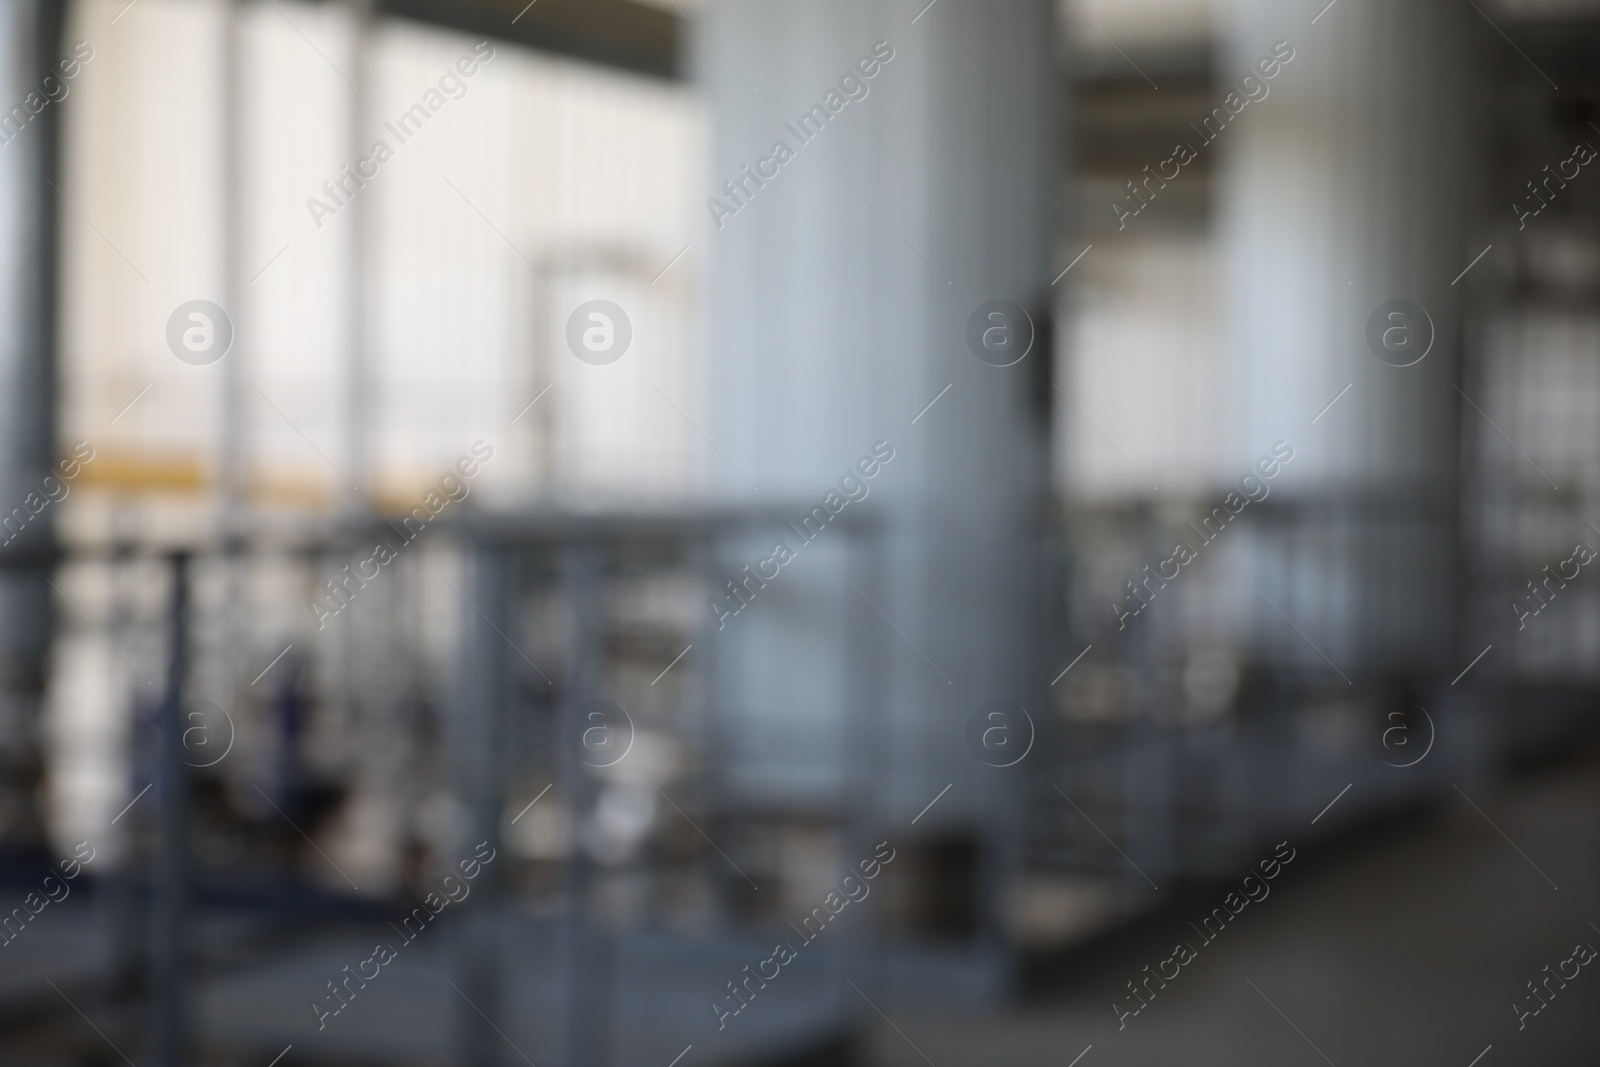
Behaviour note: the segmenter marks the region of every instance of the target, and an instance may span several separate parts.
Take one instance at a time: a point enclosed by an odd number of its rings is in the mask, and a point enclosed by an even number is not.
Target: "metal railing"
[[[710,600],[725,576],[727,546],[776,524],[773,514],[707,512],[644,516],[468,515],[407,542],[396,522],[339,523],[298,539],[181,547],[123,544],[77,546],[54,558],[12,562],[55,566],[68,671],[99,662],[111,714],[132,721],[131,742],[112,768],[123,782],[103,884],[134,906],[109,909],[124,965],[110,968],[91,993],[127,1010],[154,1064],[175,1067],[218,1040],[214,1004],[200,1005],[201,976],[224,973],[252,951],[261,968],[301,951],[306,933],[327,926],[328,905],[287,913],[268,901],[255,917],[279,933],[217,942],[216,910],[227,886],[301,885],[323,900],[350,899],[336,923],[370,922],[426,889],[480,846],[497,856],[472,888],[480,903],[456,917],[445,970],[460,994],[449,1044],[452,1063],[499,1063],[504,1011],[528,984],[505,945],[516,929],[547,931],[562,1005],[539,1036],[541,1061],[602,1065],[621,1056],[614,1006],[626,979],[616,962],[630,933],[655,930],[691,944],[751,929],[744,870],[772,816],[723,791],[718,767],[730,709],[713,692]],[[856,796],[805,814],[841,849],[868,837],[874,812]],[[832,966],[811,1014],[841,1032],[858,1008]],[[844,523],[853,552],[873,544],[870,523]]]

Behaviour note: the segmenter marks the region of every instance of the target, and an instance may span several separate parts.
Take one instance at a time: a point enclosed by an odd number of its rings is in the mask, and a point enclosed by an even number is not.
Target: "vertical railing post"
[[[506,634],[510,629],[510,567],[505,548],[479,545],[472,553],[473,586],[462,666],[457,758],[459,794],[467,810],[469,833],[466,852],[444,858],[451,867],[465,859],[483,842],[496,851],[497,861],[481,867],[473,887],[474,904],[458,918],[452,941],[454,979],[460,993],[454,1006],[459,1067],[497,1067],[503,1042],[492,1026],[506,1028],[499,947],[500,900],[505,861],[499,829],[503,767],[501,756],[502,719],[506,696]],[[460,870],[449,871],[460,880]]]
[[[593,871],[582,840],[584,825],[593,810],[599,785],[591,768],[582,757],[582,740],[590,727],[583,705],[599,695],[602,674],[601,553],[595,545],[577,544],[566,547],[562,568],[572,615],[572,658],[565,673],[562,701],[561,757],[563,799],[571,829],[565,884],[566,1031],[563,1063],[568,1067],[603,1067],[608,1061],[611,946],[604,931],[591,915]],[[624,724],[596,720],[595,728],[612,732]]]
[[[184,1067],[186,1061],[183,989],[185,942],[183,923],[187,902],[187,767],[184,761],[182,704],[188,663],[190,558],[184,551],[170,555],[171,583],[168,626],[169,654],[165,691],[157,717],[156,805],[157,837],[152,880],[149,1019],[152,1054],[156,1067]]]
[[[1161,676],[1165,657],[1171,654],[1173,628],[1168,624],[1175,605],[1163,601],[1129,629],[1125,646],[1127,657],[1127,721],[1125,725],[1121,791],[1122,823],[1126,849],[1139,868],[1119,864],[1125,891],[1135,900],[1146,900],[1147,877],[1158,878],[1170,866],[1173,837],[1171,805],[1173,801],[1164,754],[1168,717],[1162,703]],[[1141,510],[1138,522],[1146,532],[1134,542],[1141,545],[1140,557],[1149,558],[1155,555],[1152,519],[1148,510]]]
[[[840,865],[842,872],[862,877],[855,865],[873,855],[876,834],[882,829],[887,798],[895,795],[897,785],[890,759],[885,684],[883,628],[872,604],[892,606],[884,586],[887,525],[867,521],[850,532],[846,576],[863,594],[847,588],[839,590],[845,606],[844,647],[847,693],[841,731],[841,790],[839,820]],[[884,896],[854,919],[852,938],[834,940],[832,987],[847,1040],[853,1041],[873,1018],[873,1010],[847,982],[854,981],[875,1000],[887,992],[887,969],[881,935]],[[904,848],[905,840],[891,843]]]

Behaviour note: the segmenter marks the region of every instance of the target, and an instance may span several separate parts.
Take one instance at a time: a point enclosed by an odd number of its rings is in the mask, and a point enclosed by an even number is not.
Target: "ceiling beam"
[[[406,18],[466,33],[488,37],[673,81],[681,77],[679,58],[680,19],[668,11],[628,0],[499,0],[377,0],[377,14]]]

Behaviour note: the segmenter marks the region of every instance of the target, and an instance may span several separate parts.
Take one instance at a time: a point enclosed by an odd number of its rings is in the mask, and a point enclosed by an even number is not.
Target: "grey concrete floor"
[[[1513,1002],[1527,996],[1526,983],[1570,957],[1578,941],[1600,947],[1600,763],[1593,759],[1493,787],[1468,787],[1467,798],[1451,787],[1437,811],[1320,854],[1300,857],[1277,877],[1266,900],[1246,907],[1213,942],[1205,945],[1189,926],[1223,897],[1157,919],[1148,946],[1120,950],[1066,975],[1069,990],[1023,1006],[975,1010],[892,1001],[872,1012],[868,1060],[876,1067],[1143,1067],[1147,1065],[1337,1067],[1374,1064],[1437,1067],[1593,1067],[1600,1062],[1600,961],[1586,967],[1520,1028]],[[1125,985],[1158,965],[1182,939],[1201,947],[1197,957],[1120,1029],[1113,1001],[1132,1002]]]
[[[1513,1003],[1582,941],[1600,945],[1600,761],[1592,758],[1519,778],[1500,787],[1467,785],[1467,798],[1448,787],[1436,811],[1302,854],[1271,883],[1271,896],[1244,909],[1213,942],[1204,945],[1189,924],[1223,901],[1226,887],[1203,891],[1142,922],[1113,948],[1060,965],[1061,991],[1009,1006],[956,990],[984,969],[981,961],[919,956],[875,972],[860,972],[855,958],[830,955],[855,946],[852,929],[831,930],[768,992],[723,1032],[714,1025],[707,998],[769,947],[759,939],[728,938],[702,943],[649,934],[617,946],[615,998],[607,1022],[617,1065],[663,1067],[692,1043],[678,1067],[778,1062],[838,1033],[841,1000],[862,1024],[862,1053],[872,1067],[1222,1065],[1480,1067],[1600,1065],[1600,966],[1587,966],[1519,1031]],[[194,1006],[208,1067],[261,1067],[293,1042],[280,1067],[440,1065],[449,1062],[454,1022],[464,1010],[449,984],[447,930],[432,931],[326,1029],[318,1031],[309,1004],[328,978],[364,955],[381,932],[352,929],[293,946],[198,984]],[[124,1062],[121,1051],[145,1067],[137,1008],[100,1005],[85,985],[104,960],[90,909],[76,899],[46,913],[0,959],[0,989],[15,1014],[54,1008],[53,1022],[0,1036],[0,1067],[83,1067]],[[508,987],[496,1023],[507,1039],[502,1062],[546,1064],[571,1007],[560,992],[559,952],[548,930],[523,925],[505,932]],[[1129,1001],[1126,983],[1158,965],[1179,941],[1201,946],[1195,959],[1120,1030],[1113,1001]],[[874,998],[870,1005],[836,979],[851,976]],[[46,978],[80,999],[66,1012]],[[219,926],[212,941],[238,940]]]

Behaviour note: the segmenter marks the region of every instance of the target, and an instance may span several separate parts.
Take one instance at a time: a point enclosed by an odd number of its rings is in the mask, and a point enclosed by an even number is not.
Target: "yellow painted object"
[[[209,487],[199,460],[183,457],[141,456],[133,454],[114,455],[102,452],[90,463],[84,465],[77,481],[81,486],[127,491],[203,492]]]

